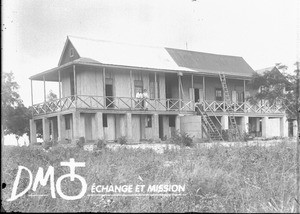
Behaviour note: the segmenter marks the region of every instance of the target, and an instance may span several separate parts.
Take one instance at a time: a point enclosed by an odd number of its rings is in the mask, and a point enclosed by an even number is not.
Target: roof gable
[[[69,38],[67,38],[66,42],[59,61],[58,66],[60,66],[69,62],[71,62],[75,60],[80,58],[80,57],[77,51],[71,42]]]

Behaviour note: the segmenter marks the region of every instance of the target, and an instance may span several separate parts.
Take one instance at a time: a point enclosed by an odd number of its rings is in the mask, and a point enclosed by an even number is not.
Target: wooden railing
[[[47,114],[50,113],[62,111],[74,108],[89,109],[99,109],[122,110],[138,110],[161,111],[187,111],[194,112],[194,102],[190,100],[168,99],[139,99],[128,97],[115,97],[105,96],[107,97],[97,96],[78,95],[76,96],[71,96],[58,99],[51,101],[36,104],[31,107],[33,115]]]
[[[190,100],[170,99],[139,99],[128,97],[109,97],[81,95],[76,96],[71,96],[58,99],[51,101],[36,104],[31,107],[33,115],[38,115],[52,113],[56,112],[63,111],[74,108],[89,109],[99,109],[122,110],[138,110],[161,111],[170,111],[195,112],[195,102]],[[207,112],[225,112],[231,104],[234,112],[241,113],[285,113],[285,108],[281,105],[277,104],[269,105],[267,102],[255,104],[251,104],[247,102],[239,103],[234,103],[228,104],[224,102],[216,101],[210,101],[206,100],[199,103],[203,106],[203,110]]]
[[[230,108],[230,104],[234,112],[239,113],[270,113],[274,114],[279,113],[285,113],[286,108],[281,104],[279,103],[270,104],[270,103],[266,101],[262,102],[255,103],[257,104],[252,104],[246,101],[246,102],[237,103],[233,102],[229,104],[223,101],[222,102],[218,101],[203,101],[199,103],[203,105],[203,107],[204,111],[219,112],[225,112]]]

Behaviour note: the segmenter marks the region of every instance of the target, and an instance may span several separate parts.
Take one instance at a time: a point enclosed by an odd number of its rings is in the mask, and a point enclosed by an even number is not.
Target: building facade
[[[246,99],[256,93],[249,88],[248,84],[254,72],[242,57],[228,56],[168,48],[147,47],[107,42],[76,37],[68,37],[66,41],[57,67],[43,72],[30,77],[32,89],[33,91],[33,81],[57,82],[59,86],[59,94],[57,100],[46,101],[46,93],[44,89],[44,102],[37,104],[32,103],[32,112],[33,116],[30,122],[31,142],[36,142],[37,122],[42,121],[43,136],[44,140],[70,141],[74,142],[82,136],[87,141],[102,139],[113,141],[121,137],[126,137],[129,141],[136,142],[144,140],[168,139],[176,130],[187,133],[197,138],[205,138],[207,134],[203,130],[201,117],[195,113],[195,104],[200,103],[204,110],[211,118],[219,129],[228,129],[230,124],[227,111],[228,106],[224,100],[224,92],[219,78],[220,73],[225,74],[235,118],[240,131],[251,133],[255,136],[269,137],[276,136],[288,136],[288,125],[284,107],[277,103],[270,105],[266,102],[255,104],[248,103]],[[142,91],[147,90],[147,99],[141,99],[136,96],[138,91]]]

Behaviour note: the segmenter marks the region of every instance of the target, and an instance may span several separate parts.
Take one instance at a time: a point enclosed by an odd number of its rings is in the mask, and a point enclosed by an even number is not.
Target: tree
[[[254,74],[252,79],[249,83],[250,88],[254,90],[259,91],[255,95],[249,98],[250,103],[256,103],[263,100],[268,101],[271,105],[276,102],[282,103],[287,109],[287,113],[289,118],[295,118],[297,113],[296,106],[296,93],[295,95],[296,87],[296,74],[288,74],[284,72],[289,68],[285,65],[280,64],[282,63],[277,63],[275,67],[279,70],[275,70],[267,71],[262,74]]]
[[[6,115],[8,119],[6,121],[6,128],[4,131],[5,134],[12,134],[16,135],[16,136],[17,142],[22,135],[23,137],[23,134],[27,134],[29,136],[30,129],[29,128],[29,119],[31,118],[31,114],[28,108],[27,108],[21,103],[15,107],[13,107],[9,106]]]
[[[47,101],[53,101],[57,99],[57,95],[51,90],[50,90],[47,96]]]
[[[2,113],[2,117],[1,132],[2,136],[1,140],[3,145],[4,139],[4,134],[15,134],[17,139],[24,134],[29,132],[29,124],[30,114],[29,109],[24,106],[17,91],[20,86],[14,81],[14,77],[12,72],[8,73],[3,72],[2,81],[2,91],[1,95],[2,97],[1,101]]]

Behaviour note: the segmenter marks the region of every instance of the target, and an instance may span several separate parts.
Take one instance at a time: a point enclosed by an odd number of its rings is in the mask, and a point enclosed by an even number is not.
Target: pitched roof
[[[155,47],[141,46],[97,40],[68,36],[71,42],[81,57],[90,58],[102,64],[130,66],[144,68],[164,69],[165,70],[184,71],[200,73],[217,74],[223,72],[228,75],[250,77],[253,75],[254,71],[242,57],[231,56],[214,54],[192,51],[170,48]]]
[[[254,71],[247,63],[242,57],[223,55],[206,53],[193,51],[184,50],[169,48],[165,48],[172,57],[177,64],[181,67],[186,67],[194,70],[200,72],[206,72],[210,73],[219,74],[219,72],[224,72],[225,74],[241,76],[247,76],[251,77],[253,75]]]
[[[272,70],[276,68],[277,70],[276,66],[273,66],[269,67],[257,70],[255,72],[261,75],[262,75],[266,72],[272,71]]]
[[[60,59],[58,67],[42,72],[29,78],[39,80],[43,77],[40,75],[50,75],[50,72],[54,72],[65,66],[62,62],[62,58],[66,50],[67,44],[71,43],[76,50],[79,56],[79,58],[73,60],[72,63],[104,66],[123,67],[143,70],[161,70],[165,72],[197,73],[205,75],[218,75],[220,71],[229,76],[235,77],[250,78],[255,72],[242,57],[206,53],[193,51],[170,48],[142,46],[98,40],[84,38],[71,36],[68,36]]]

